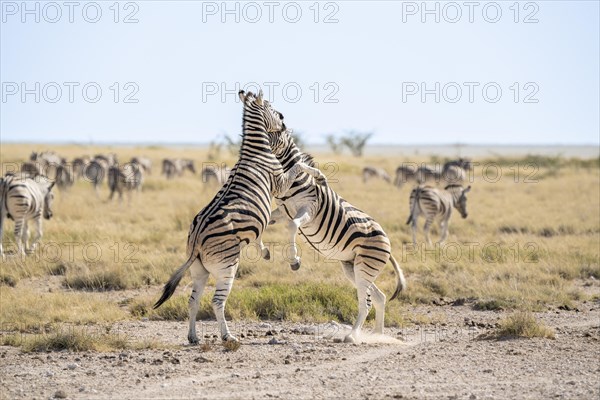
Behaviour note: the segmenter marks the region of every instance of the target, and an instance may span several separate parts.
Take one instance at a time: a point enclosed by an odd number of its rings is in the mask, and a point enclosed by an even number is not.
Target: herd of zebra
[[[301,151],[283,121],[283,115],[262,98],[262,91],[257,95],[240,91],[239,95],[243,105],[243,136],[238,161],[231,170],[212,171],[222,186],[216,195],[192,220],[187,239],[187,260],[172,274],[154,308],[158,307],[171,297],[186,271],[190,268],[193,284],[189,304],[189,322],[188,339],[190,343],[198,343],[195,325],[199,302],[210,274],[215,277],[215,291],[212,304],[224,341],[238,341],[229,330],[224,314],[224,309],[240,260],[241,245],[253,242],[261,246],[263,259],[272,257],[260,238],[269,224],[285,223],[293,255],[289,259],[291,270],[299,270],[301,263],[295,244],[298,233],[318,252],[328,258],[340,261],[344,275],[356,286],[359,309],[357,320],[344,341],[357,342],[369,309],[373,306],[376,312],[375,333],[383,333],[386,295],[374,284],[376,279],[389,261],[398,279],[392,300],[407,286],[400,266],[393,256],[390,240],[381,226],[374,219],[345,200],[332,189],[310,155]],[[63,176],[66,162],[54,153],[32,153],[32,162],[18,174],[9,174],[0,179],[0,239],[5,219],[12,218],[15,222],[15,236],[21,255],[33,250],[41,235],[41,217],[51,218],[52,186],[64,187]],[[102,178],[107,174],[111,193],[141,188],[144,174],[150,174],[152,165],[147,158],[135,158],[121,168],[113,154],[73,160],[73,176],[87,176],[97,190]],[[409,221],[413,226],[413,240],[415,240],[416,220],[422,213],[427,217],[426,232],[428,241],[428,227],[435,216],[442,216],[443,241],[447,235],[447,222],[453,206],[466,218],[466,194],[470,189],[454,183],[443,189],[420,185],[411,192]],[[196,173],[193,161],[184,159],[174,160],[163,160],[163,173],[169,179],[182,175],[185,170]],[[30,218],[36,221],[36,233],[31,247],[27,247],[27,222]],[[53,180],[32,168],[40,166],[47,169],[52,163],[56,165]],[[411,171],[418,183],[427,182],[427,171]],[[456,164],[448,165],[448,170],[469,168],[462,159]],[[387,177],[375,169],[365,168],[365,175]],[[408,176],[408,170],[401,170],[402,180]],[[278,207],[271,211],[273,199]]]

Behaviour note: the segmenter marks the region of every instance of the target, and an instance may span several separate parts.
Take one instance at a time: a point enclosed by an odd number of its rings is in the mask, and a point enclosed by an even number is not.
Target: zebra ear
[[[465,189],[463,190],[463,194],[465,194],[471,190],[471,186],[470,185]]]
[[[264,104],[263,101],[263,92],[261,88],[259,91],[258,97],[256,99],[256,103],[260,106],[262,106]]]
[[[48,192],[50,192],[54,186],[55,185],[55,181],[53,181],[48,187]]]
[[[245,102],[245,92],[244,90],[240,90],[238,93],[238,95],[241,101],[244,102]]]

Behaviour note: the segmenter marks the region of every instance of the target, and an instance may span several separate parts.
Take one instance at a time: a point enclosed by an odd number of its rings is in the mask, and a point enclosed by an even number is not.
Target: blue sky
[[[117,15],[114,1],[82,2],[72,10],[73,21],[69,23],[69,8],[58,1],[59,9],[34,0],[26,3],[32,14],[23,13],[22,2],[2,2],[0,61],[2,88],[0,125],[1,141],[146,142],[179,142],[206,143],[223,133],[240,134],[241,106],[234,92],[253,81],[261,85],[276,107],[285,115],[287,124],[311,142],[320,143],[326,134],[341,134],[350,130],[374,132],[373,143],[418,144],[452,143],[507,144],[599,144],[599,47],[599,3],[595,1],[548,1],[526,2],[480,2],[471,10],[461,2],[429,2],[427,7],[435,13],[423,13],[422,2],[355,1],[321,2],[277,2],[271,10],[265,2],[229,2],[225,14],[222,2],[166,1],[120,2]]]

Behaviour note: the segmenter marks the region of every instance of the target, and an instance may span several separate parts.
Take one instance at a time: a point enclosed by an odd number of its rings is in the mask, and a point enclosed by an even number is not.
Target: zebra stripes
[[[34,179],[27,177],[19,177],[12,175],[7,175],[0,179],[0,256],[4,255],[1,240],[3,236],[4,223],[7,218],[15,220],[15,227],[14,231],[18,254],[23,255],[27,252],[34,251],[38,242],[42,236],[42,216],[46,219],[52,218],[52,201],[54,196],[52,190],[54,183],[43,177],[39,176]],[[28,220],[33,220],[35,224],[35,233],[29,247],[28,244],[29,237]]]
[[[270,218],[272,194],[279,194],[287,191],[298,173],[306,169],[303,165],[298,164],[284,174],[280,163],[270,151],[268,132],[275,134],[284,131],[283,116],[262,99],[262,91],[258,96],[240,91],[239,96],[244,105],[243,118],[243,134],[239,157],[228,180],[208,205],[197,214],[190,227],[187,246],[187,260],[171,277],[165,286],[162,295],[154,307],[158,307],[171,297],[187,269],[190,269],[193,281],[192,293],[189,300],[189,324],[188,339],[190,343],[198,343],[195,324],[200,299],[210,273],[216,278],[216,287],[212,302],[213,308],[221,330],[221,339],[229,341],[238,341],[230,332],[224,317],[224,309],[239,264],[241,245],[258,241]],[[263,252],[263,256],[267,257],[267,252]]]
[[[436,218],[440,219],[441,234],[440,243],[444,243],[448,235],[448,225],[452,212],[452,208],[456,208],[464,219],[468,217],[466,206],[467,201],[466,194],[470,191],[471,186],[464,188],[459,185],[449,185],[443,190],[427,186],[420,186],[412,190],[410,197],[410,214],[406,224],[412,224],[412,231],[413,245],[417,243],[416,237],[417,231],[417,221],[420,215],[424,215],[426,219],[424,230],[425,236],[428,244],[432,244],[429,234],[430,227]]]
[[[131,162],[131,163],[126,164],[121,168],[117,165],[109,167],[108,174],[108,184],[110,192],[109,200],[112,200],[115,193],[118,193],[120,202],[122,201],[123,191],[127,191],[129,203],[131,200],[131,195],[133,191],[141,191],[144,177],[143,171],[144,171],[143,167],[136,163]]]
[[[289,240],[292,245],[293,255],[292,269],[297,270],[300,266],[300,259],[297,255],[295,241],[298,230],[311,246],[326,257],[340,261],[346,277],[356,286],[359,306],[359,314],[350,334],[344,340],[348,342],[355,342],[359,340],[360,332],[371,305],[372,297],[376,311],[376,333],[383,333],[386,296],[373,282],[390,260],[398,279],[396,289],[391,299],[395,298],[406,285],[402,271],[391,253],[390,241],[380,225],[369,216],[339,196],[329,186],[317,184],[313,178],[306,174],[300,174],[289,190],[276,198],[277,209],[273,211],[270,222],[287,221]],[[270,135],[272,150],[283,166],[284,170],[302,161],[310,163],[313,158],[299,151],[289,133],[287,132],[278,136]]]

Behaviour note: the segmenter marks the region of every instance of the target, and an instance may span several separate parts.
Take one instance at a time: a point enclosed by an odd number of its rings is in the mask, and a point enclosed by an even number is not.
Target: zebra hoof
[[[344,343],[348,343],[353,344],[357,343],[356,339],[350,334],[351,335],[347,335],[344,339]]]
[[[299,270],[301,266],[301,262],[299,261],[296,262],[292,263],[291,262],[290,266],[293,271],[295,271]]]
[[[262,252],[262,258],[265,260],[270,260],[270,251],[266,248],[264,248]]]
[[[192,345],[198,345],[199,341],[197,337],[192,337],[188,336],[188,340],[191,346]]]
[[[239,342],[239,340],[234,336],[230,334],[227,334],[223,336],[222,339],[223,342]]]

